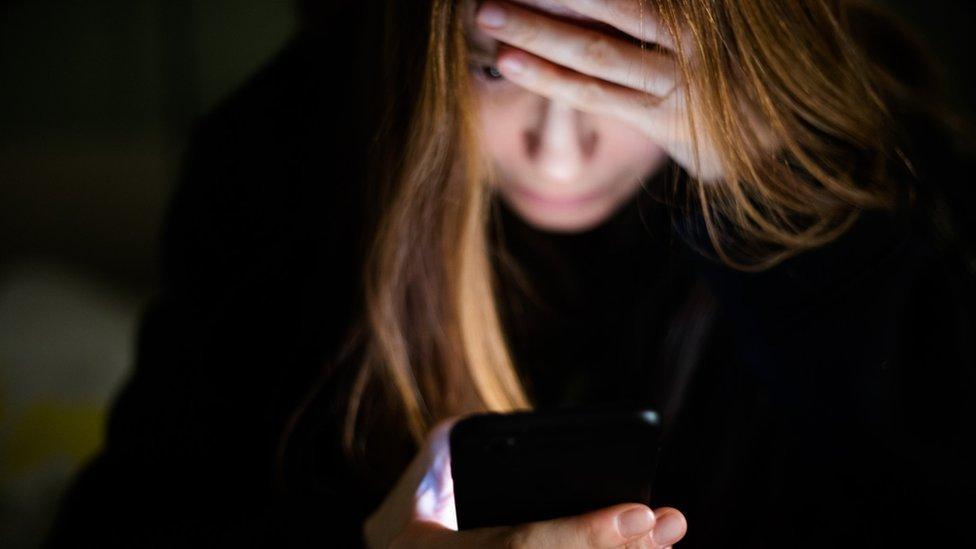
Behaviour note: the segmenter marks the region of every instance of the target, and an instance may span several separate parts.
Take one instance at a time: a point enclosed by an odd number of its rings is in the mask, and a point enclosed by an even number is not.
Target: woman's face
[[[658,169],[666,158],[666,154],[641,132],[620,121],[577,111],[565,105],[526,91],[500,77],[492,68],[498,44],[473,25],[474,8],[469,11],[469,37],[475,93],[480,112],[480,137],[483,148],[494,169],[494,186],[509,206],[528,223],[544,230],[563,232],[582,231],[600,224],[636,193],[642,181]],[[549,10],[557,14],[558,7]]]

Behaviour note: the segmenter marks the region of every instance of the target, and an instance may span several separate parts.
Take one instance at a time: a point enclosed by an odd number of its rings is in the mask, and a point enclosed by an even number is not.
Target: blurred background
[[[133,339],[139,312],[154,290],[157,232],[170,190],[178,173],[185,138],[192,123],[264,63],[283,45],[297,25],[291,0],[0,0],[0,547],[36,547],[73,470],[97,449],[102,435],[106,406],[131,365]]]
[[[0,0],[0,547],[34,547],[41,541],[70,475],[100,446],[107,406],[131,365],[134,335],[140,311],[154,291],[157,242],[160,221],[179,169],[188,128],[272,56],[298,28],[296,1],[285,0]],[[974,35],[976,7],[950,0],[884,0],[925,40],[944,65],[951,98],[971,120],[974,110]]]

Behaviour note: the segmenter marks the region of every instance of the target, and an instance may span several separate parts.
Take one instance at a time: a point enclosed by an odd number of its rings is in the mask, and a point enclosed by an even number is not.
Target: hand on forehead
[[[511,0],[515,3],[521,4],[562,17],[585,20],[592,19],[584,15],[567,7],[565,3],[557,0]]]
[[[509,2],[513,4],[530,8],[539,12],[549,14],[563,19],[576,20],[583,22],[596,22],[594,18],[584,15],[580,12],[569,7],[566,5],[575,2],[567,2],[564,0],[500,0],[503,2]],[[485,0],[476,0],[469,3],[470,15],[475,13]],[[578,0],[574,1],[578,4]]]
[[[537,13],[550,15],[557,19],[573,22],[584,28],[595,30],[620,38],[658,44],[668,50],[675,50],[675,44],[671,36],[664,31],[651,0],[494,0],[501,4],[509,4],[526,8]],[[476,7],[484,2],[476,2],[472,4]]]

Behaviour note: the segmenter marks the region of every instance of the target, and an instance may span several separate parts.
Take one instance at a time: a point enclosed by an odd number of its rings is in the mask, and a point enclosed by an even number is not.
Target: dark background
[[[187,132],[194,121],[271,57],[297,26],[292,0],[0,0],[0,547],[32,547],[44,533],[67,478],[101,441],[106,404],[130,368],[134,330],[139,311],[154,291],[154,264],[160,219],[179,168]]]
[[[67,477],[100,444],[106,404],[130,367],[132,338],[139,311],[154,290],[158,225],[179,167],[187,133],[193,122],[270,58],[296,29],[300,20],[292,0],[0,0],[0,546],[9,547],[33,546],[42,535]],[[976,7],[948,0],[886,0],[924,40],[944,67],[950,96],[959,111],[972,118],[976,88],[973,56]]]

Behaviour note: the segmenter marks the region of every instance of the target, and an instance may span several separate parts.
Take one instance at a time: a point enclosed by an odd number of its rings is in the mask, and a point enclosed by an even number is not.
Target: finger
[[[617,548],[629,543],[643,542],[655,526],[655,515],[647,506],[636,504],[622,504],[580,515],[547,521],[536,522],[514,527],[481,528],[462,531],[454,531],[430,521],[412,521],[391,544],[391,548],[402,549],[426,548],[441,549],[468,547],[496,548],[525,547],[539,548],[592,549]]]
[[[455,417],[441,422],[431,429],[423,451],[428,454],[425,473],[416,487],[414,494],[414,508],[415,518],[435,521],[457,530],[457,522],[454,503],[453,484],[451,474],[449,440],[451,430],[459,418]]]
[[[364,524],[367,536],[375,540],[388,540],[391,535],[413,520],[418,519],[436,521],[445,525],[457,525],[453,507],[453,484],[450,480],[449,461],[449,434],[452,427],[461,418],[455,417],[443,421],[432,428],[424,444],[398,479],[387,497]]]
[[[673,154],[679,154],[683,158],[693,154],[692,139],[687,122],[687,94],[673,91],[669,97],[661,98],[577,73],[520,50],[505,49],[499,53],[497,66],[503,76],[515,84],[531,92],[591,114],[612,117],[634,126],[658,144],[666,147]],[[705,158],[704,163],[714,162],[713,158]]]
[[[647,506],[636,504],[621,504],[576,516],[526,524],[512,530],[511,537],[507,540],[508,546],[575,549],[594,548],[614,548],[645,539],[655,525],[655,515]]]
[[[592,114],[614,117],[646,130],[664,129],[656,116],[663,99],[645,93],[583,75],[559,66],[526,52],[508,49],[499,53],[497,68],[507,79],[529,91],[550,99],[562,102],[572,107]],[[663,138],[667,135],[649,136]]]
[[[414,492],[427,474],[432,464],[441,456],[449,451],[449,436],[450,430],[461,417],[453,417],[441,421],[431,429],[423,446],[414,457],[404,472],[397,481],[395,488],[408,493]]]
[[[657,44],[669,50],[676,51],[675,40],[663,25],[651,0],[515,0],[521,3],[547,11],[558,13],[566,13],[584,17],[609,25],[627,34],[644,42]]]
[[[672,57],[654,49],[646,50],[626,41],[593,29],[588,29],[508,3],[489,0],[483,4],[478,13],[478,24],[483,31],[498,40],[584,74],[626,87],[659,96],[668,95],[675,85],[678,70]]]
[[[666,547],[671,546],[678,542],[683,538],[687,531],[687,522],[683,514],[679,510],[672,508],[666,507],[655,510],[655,515],[657,519],[652,534],[652,539],[655,545],[659,547]]]
[[[435,522],[418,520],[410,523],[390,544],[390,549],[445,549],[475,547],[487,549],[509,547],[508,542],[511,536],[512,527],[482,528],[460,531],[455,531]]]

